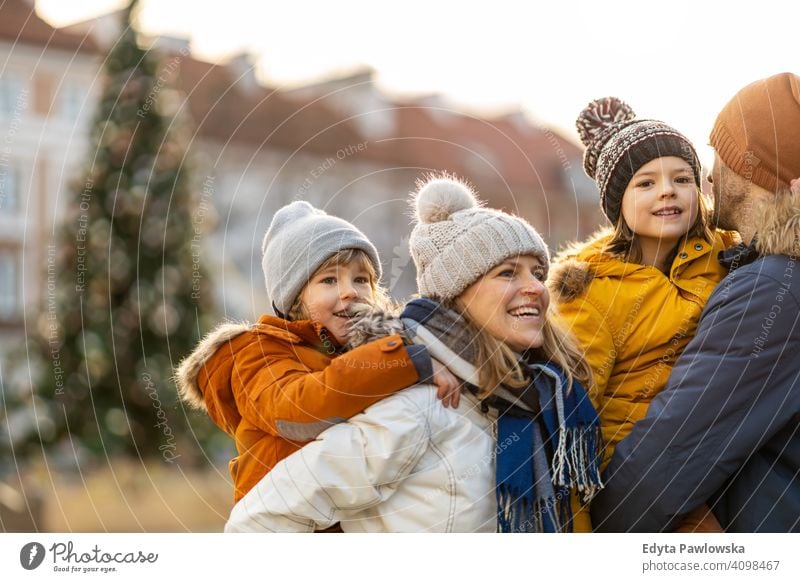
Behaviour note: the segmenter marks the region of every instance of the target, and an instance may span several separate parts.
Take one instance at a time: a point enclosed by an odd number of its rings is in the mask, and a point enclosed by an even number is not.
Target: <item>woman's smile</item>
[[[544,284],[546,277],[546,267],[534,256],[524,255],[509,258],[495,267],[465,290],[460,297],[460,301],[469,315],[476,324],[494,337],[504,342],[516,351],[522,352],[528,349],[541,347],[544,340],[543,329],[549,301],[549,293]]]

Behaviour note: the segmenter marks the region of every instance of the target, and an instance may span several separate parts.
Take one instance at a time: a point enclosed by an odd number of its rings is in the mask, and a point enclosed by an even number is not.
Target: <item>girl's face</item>
[[[697,219],[699,209],[698,192],[691,166],[684,160],[678,157],[670,156],[655,159],[642,166],[634,175],[627,187],[622,198],[622,216],[633,232],[642,239],[650,239],[672,246],[688,232]]]
[[[544,340],[543,329],[549,303],[549,293],[544,283],[546,276],[546,269],[537,257],[525,255],[510,258],[497,265],[469,287],[460,295],[459,300],[475,324],[516,351],[521,352],[527,349],[541,347]]]
[[[300,299],[305,317],[320,324],[328,330],[341,345],[348,340],[349,322],[352,315],[351,308],[354,304],[373,300],[373,290],[370,278],[370,274],[360,261],[355,261],[318,270],[312,277],[301,293]]]

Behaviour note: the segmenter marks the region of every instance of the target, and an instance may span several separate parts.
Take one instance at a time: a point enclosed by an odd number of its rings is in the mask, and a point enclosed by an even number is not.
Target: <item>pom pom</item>
[[[592,101],[579,115],[576,124],[580,138],[584,145],[588,147],[605,129],[611,125],[635,119],[635,113],[627,103],[615,97],[607,97]]]
[[[419,223],[433,223],[446,220],[455,212],[479,206],[477,199],[470,186],[460,180],[447,176],[442,177],[432,177],[421,183],[414,199],[416,210],[416,218]]]

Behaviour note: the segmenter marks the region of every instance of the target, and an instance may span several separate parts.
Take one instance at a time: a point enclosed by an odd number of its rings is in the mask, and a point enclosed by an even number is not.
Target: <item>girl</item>
[[[340,422],[391,394],[432,376],[445,403],[458,404],[456,379],[437,362],[433,362],[423,346],[406,346],[400,335],[393,335],[342,354],[351,316],[361,302],[386,303],[386,296],[378,285],[381,269],[377,251],[370,241],[353,225],[299,200],[277,211],[263,241],[263,265],[267,289],[277,316],[263,315],[256,325],[225,323],[207,336],[177,370],[181,396],[191,404],[206,411],[217,424],[235,439],[238,455],[229,463],[237,501],[277,463],[334,423]]]
[[[470,188],[452,179],[439,177],[423,185],[416,198],[417,223],[410,240],[421,298],[409,303],[399,321],[368,318],[359,322],[356,337],[370,337],[369,327],[403,329],[416,345],[423,345],[469,385],[457,410],[433,406],[434,390],[424,383],[385,399],[349,421],[331,428],[297,453],[284,460],[235,506],[225,531],[312,531],[339,522],[345,532],[590,531],[587,513],[572,514],[577,490],[589,498],[599,486],[599,421],[580,383],[589,381],[589,369],[570,340],[561,333],[549,316],[549,293],[544,284],[550,263],[547,248],[539,235],[525,220],[479,206]]]
[[[585,147],[584,171],[597,182],[603,211],[614,226],[612,231],[602,231],[583,244],[567,250],[557,260],[550,286],[562,317],[579,340],[593,372],[594,382],[590,395],[600,415],[604,440],[607,447],[603,467],[610,461],[615,445],[631,431],[633,424],[644,417],[652,397],[663,389],[673,365],[695,332],[699,316],[714,287],[727,273],[717,260],[718,252],[736,243],[734,233],[711,230],[708,209],[700,188],[701,167],[692,144],[681,134],[663,122],[636,119],[631,108],[614,97],[593,101],[580,115],[576,124]]]

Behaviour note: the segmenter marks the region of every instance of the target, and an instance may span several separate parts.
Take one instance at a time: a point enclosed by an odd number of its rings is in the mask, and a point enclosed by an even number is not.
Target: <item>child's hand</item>
[[[433,371],[433,381],[437,388],[437,397],[441,400],[444,407],[450,405],[454,408],[458,407],[460,400],[461,384],[457,378],[450,372],[450,370],[436,359],[432,357]]]

